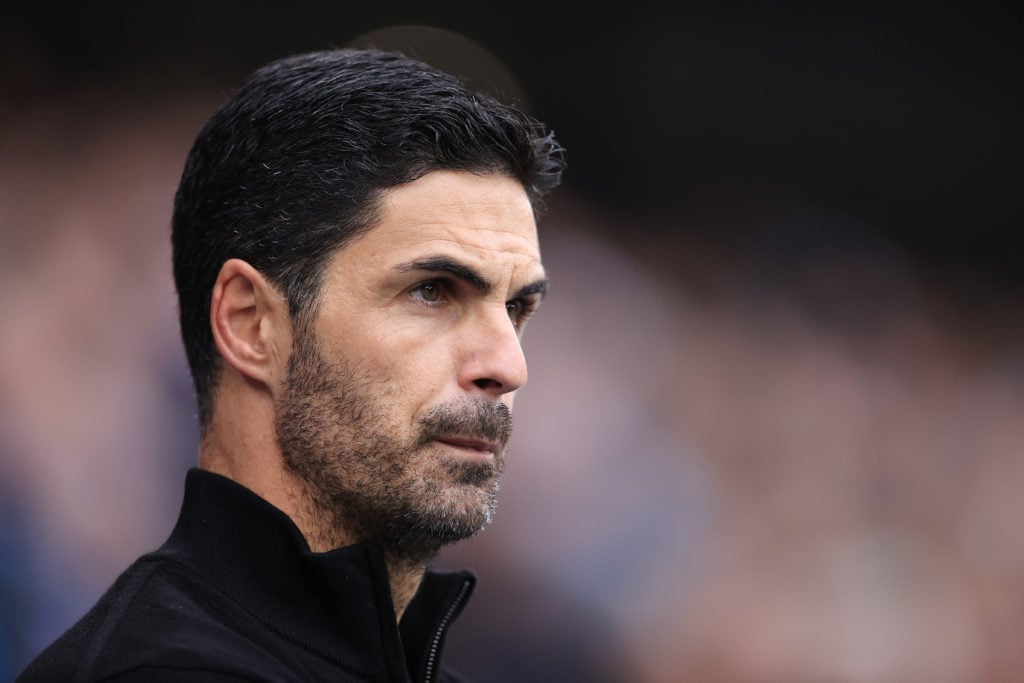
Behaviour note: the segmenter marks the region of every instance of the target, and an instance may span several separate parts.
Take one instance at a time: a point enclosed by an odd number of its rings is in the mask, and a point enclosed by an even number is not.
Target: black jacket
[[[312,553],[298,529],[285,514],[238,483],[195,468],[187,474],[183,509],[171,537],[160,549],[137,560],[82,619],[41,654],[21,675],[17,681],[105,681],[158,683],[164,681],[362,681],[435,683],[458,680],[438,667],[445,634],[473,591],[474,577],[467,572],[448,574],[429,573],[397,626],[383,554],[378,544],[362,543],[322,554]]]

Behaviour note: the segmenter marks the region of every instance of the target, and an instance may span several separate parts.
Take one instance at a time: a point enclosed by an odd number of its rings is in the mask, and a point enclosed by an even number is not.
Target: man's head
[[[244,259],[265,275],[285,295],[293,321],[301,322],[315,312],[324,266],[331,253],[374,223],[381,191],[410,182],[434,170],[445,169],[506,175],[520,182],[536,211],[544,195],[558,184],[563,166],[561,148],[540,123],[492,98],[469,91],[456,78],[399,54],[368,50],[334,50],[282,59],[255,72],[212,118],[194,143],[176,196],[173,223],[174,276],[178,292],[182,334],[197,393],[201,428],[209,424],[219,362],[209,327],[209,298],[222,264],[230,258]]]
[[[562,167],[562,150],[542,125],[512,108],[467,90],[455,79],[424,64],[389,52],[340,50],[289,58],[258,70],[209,122],[192,149],[176,199],[173,242],[182,331],[199,399],[201,423],[205,432],[224,401],[224,382],[272,406],[273,434],[283,467],[303,483],[303,502],[312,517],[328,519],[315,546],[331,547],[333,534],[382,540],[395,555],[421,561],[443,544],[472,534],[489,520],[511,425],[511,395],[527,378],[518,335],[546,288],[534,221],[542,196],[558,183]]]

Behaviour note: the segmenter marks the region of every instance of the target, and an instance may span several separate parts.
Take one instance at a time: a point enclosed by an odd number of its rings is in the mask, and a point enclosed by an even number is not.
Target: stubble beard
[[[482,399],[467,399],[437,406],[419,419],[418,435],[402,438],[389,407],[389,395],[379,384],[342,361],[330,361],[321,351],[313,333],[298,334],[289,364],[286,389],[275,413],[276,436],[286,468],[300,479],[313,523],[311,545],[330,549],[349,541],[377,540],[390,561],[423,566],[444,546],[474,535],[490,523],[494,515],[505,446],[511,433],[511,416],[506,404]],[[495,441],[501,446],[489,461],[473,460],[446,452],[435,441],[442,435],[459,435]]]

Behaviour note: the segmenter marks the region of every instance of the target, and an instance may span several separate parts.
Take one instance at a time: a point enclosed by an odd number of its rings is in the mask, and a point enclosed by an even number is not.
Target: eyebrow
[[[511,299],[521,298],[533,295],[539,295],[540,299],[542,299],[547,295],[548,282],[547,278],[543,278],[526,285],[517,290]]]
[[[487,295],[493,290],[494,285],[473,268],[449,256],[439,255],[415,260],[397,265],[396,269],[401,272],[421,271],[436,272],[443,272],[467,284],[481,294]],[[518,288],[512,299],[538,294],[542,297],[546,294],[548,281],[545,277]]]

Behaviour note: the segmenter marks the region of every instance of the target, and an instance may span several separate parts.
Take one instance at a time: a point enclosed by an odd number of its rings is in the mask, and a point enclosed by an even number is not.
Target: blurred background
[[[172,528],[197,442],[192,390],[177,331],[168,239],[172,197],[192,139],[220,102],[253,68],[294,52],[356,44],[401,48],[460,75],[549,123],[569,152],[570,168],[540,227],[553,292],[525,337],[532,379],[517,401],[517,423],[497,520],[486,533],[443,554],[439,566],[472,566],[481,577],[477,596],[451,635],[449,662],[480,681],[1010,683],[1024,677],[1024,276],[1016,239],[1023,218],[1022,11],[993,3],[934,3],[915,10],[889,3],[641,3],[575,10],[529,0],[500,8],[462,2],[433,7],[387,3],[188,1],[174,3],[40,3],[0,9],[0,587],[0,680],[7,680],[82,614],[136,556],[159,545]]]

